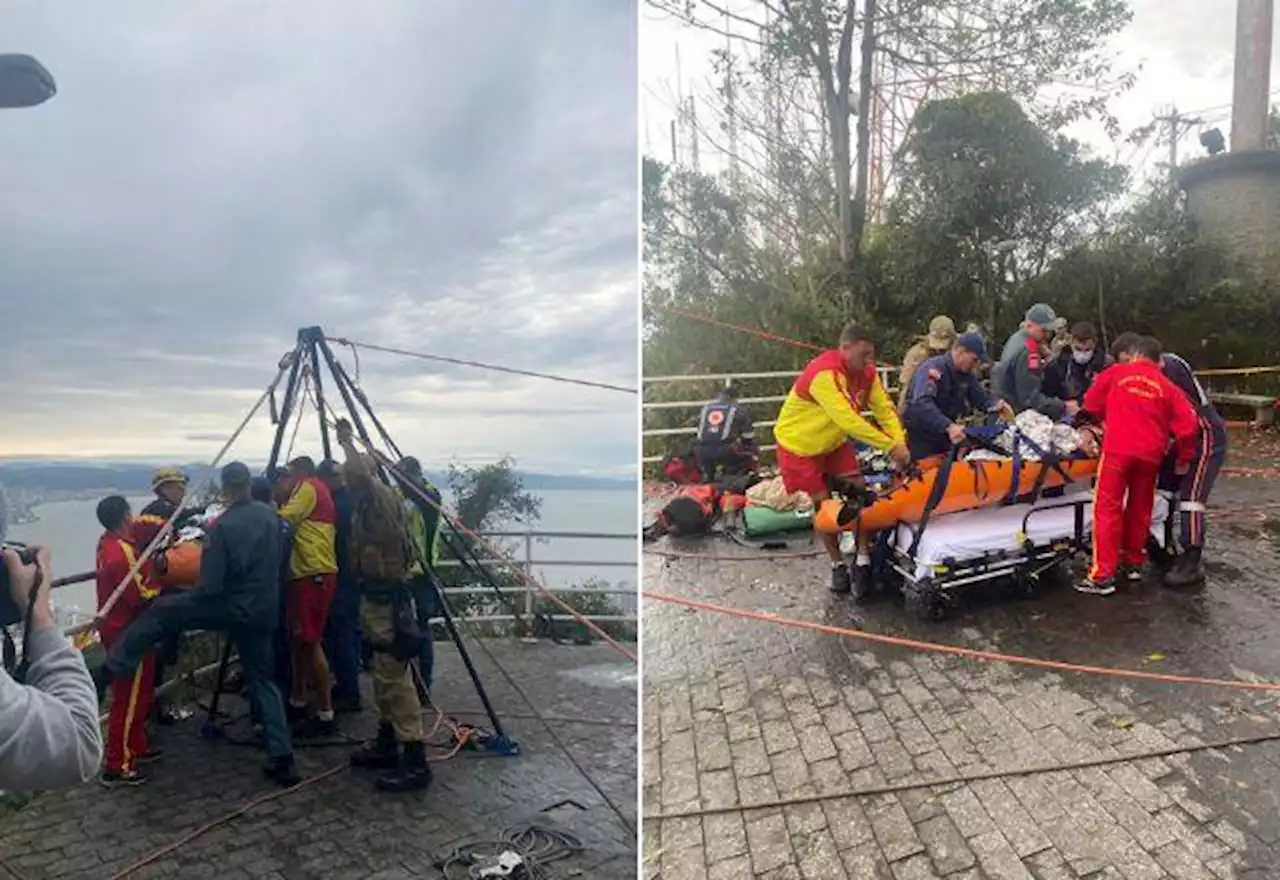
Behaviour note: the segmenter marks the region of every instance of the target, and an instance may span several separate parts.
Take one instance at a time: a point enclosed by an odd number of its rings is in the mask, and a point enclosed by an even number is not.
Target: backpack
[[[672,453],[665,457],[662,463],[662,471],[665,478],[670,482],[681,485],[697,484],[703,481],[703,474],[691,446],[682,451]]]

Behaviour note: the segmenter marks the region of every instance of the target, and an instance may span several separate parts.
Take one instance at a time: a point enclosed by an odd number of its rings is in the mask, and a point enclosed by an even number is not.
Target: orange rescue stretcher
[[[163,563],[157,567],[157,578],[163,587],[174,589],[181,589],[194,587],[198,583],[203,545],[202,540],[188,540],[177,543],[163,552]]]
[[[825,501],[815,516],[815,528],[828,533],[862,531],[873,534],[872,563],[875,583],[898,588],[908,610],[929,621],[945,620],[961,588],[997,580],[1011,583],[1017,597],[1034,597],[1044,579],[1062,571],[1072,556],[1091,547],[1093,483],[1099,460],[1079,453],[1067,457],[1047,454],[1027,438],[1016,433],[1013,456],[998,458],[960,458],[963,447],[954,448],[948,456],[933,460],[880,495]],[[1172,523],[1166,498],[1156,497],[1151,540],[1168,547]],[[968,445],[994,449],[993,441],[1005,427],[970,427]]]

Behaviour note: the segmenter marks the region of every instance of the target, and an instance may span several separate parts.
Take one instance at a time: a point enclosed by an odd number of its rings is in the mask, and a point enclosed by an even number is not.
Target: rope
[[[148,866],[201,836],[247,813],[258,806],[297,792],[327,778],[334,776],[348,767],[348,762],[344,761],[316,775],[303,780],[292,787],[268,793],[252,800],[239,808],[192,830],[169,844],[151,853],[111,876],[109,880],[120,880]]]
[[[637,389],[628,387],[496,365],[480,362],[422,353],[352,341],[343,338],[325,337],[329,341],[350,347],[355,351],[359,347],[374,351],[378,351],[426,360],[495,371],[583,386],[634,394],[638,393]]]
[[[168,536],[185,505],[178,505],[168,519],[143,551],[125,576],[102,605],[92,620],[69,629],[65,633],[69,638],[96,628],[112,609],[126,588],[130,584]],[[261,407],[270,397],[288,369],[293,353],[281,360],[277,375],[243,419],[208,466],[210,471],[215,469]]]
[[[1275,692],[1280,691],[1280,682],[1255,682],[1219,679],[1077,664],[961,647],[892,636],[786,617],[765,612],[749,611],[652,591],[641,591],[643,598],[710,612],[846,637],[868,642],[989,662],[1000,662],[1058,671],[1179,684],[1219,687],[1238,690]]]
[[[796,347],[818,352],[826,350],[821,346],[804,342],[769,332],[722,321],[673,307],[650,304],[649,308],[657,312],[662,312],[754,336],[769,341],[776,341]]]
[[[668,306],[652,305],[648,307],[654,311],[667,313],[703,323],[752,335],[766,340],[773,341],[813,351],[824,351],[823,347],[776,334],[722,321],[703,315]],[[1280,373],[1280,366],[1207,369],[1195,371],[1195,376],[1242,376],[1275,373]]]
[[[947,786],[996,779],[1086,769],[1211,750],[1258,744],[1280,740],[1280,731],[1271,733],[1239,737],[1208,743],[1150,750],[1134,754],[1011,769],[987,771],[968,774],[957,774],[918,781],[849,789],[817,794],[728,806],[650,814],[643,817],[645,821],[655,821],[778,808],[845,798],[862,798],[940,786]]]
[[[287,463],[292,459],[292,454],[302,422],[307,402],[313,399],[311,395],[311,381],[309,372],[303,374],[302,394],[298,404],[297,416],[286,453],[283,460]]]
[[[499,866],[499,855],[508,852],[518,856],[523,863],[523,871],[512,869],[508,876],[538,880],[554,880],[560,875],[550,866],[555,862],[574,856],[584,850],[582,842],[571,834],[529,822],[506,829],[496,838],[471,841],[458,846],[447,856],[437,864],[446,880],[467,880],[489,876],[485,871]]]

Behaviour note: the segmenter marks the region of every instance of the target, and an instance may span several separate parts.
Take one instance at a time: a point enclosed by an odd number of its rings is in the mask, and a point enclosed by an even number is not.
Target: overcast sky
[[[67,455],[210,458],[273,376],[298,327],[313,324],[349,339],[632,386],[637,383],[636,7],[626,0],[391,2],[196,0],[99,4],[46,0],[6,6],[2,50],[34,54],[55,74],[60,94],[38,109],[0,111],[0,369],[0,456]],[[510,451],[527,470],[633,474],[637,447],[636,396],[364,353],[361,382],[401,446],[434,467],[456,460],[483,462]],[[272,426],[259,418],[234,450],[239,457],[264,459]],[[308,451],[317,431],[304,429],[295,451]]]
[[[1136,71],[1138,78],[1135,88],[1117,97],[1111,107],[1127,131],[1142,125],[1174,104],[1181,111],[1201,111],[1202,117],[1229,137],[1229,104],[1231,100],[1235,18],[1235,0],[1128,0],[1135,20],[1112,44],[1118,70]],[[686,94],[691,86],[706,94],[703,85],[711,74],[710,51],[724,47],[725,38],[689,29],[645,5],[641,18],[642,149],[661,159],[670,160],[668,127],[674,114],[672,96],[676,94],[675,57],[678,44]],[[1085,140],[1102,155],[1142,167],[1148,174],[1167,158],[1167,147],[1145,147],[1136,151],[1125,143],[1118,147],[1110,143],[1099,126],[1080,125],[1070,133]],[[1198,128],[1183,136],[1179,151],[1182,158],[1205,154],[1198,143]],[[1272,86],[1280,96],[1280,75],[1276,59],[1280,59],[1280,40],[1273,47]],[[751,0],[727,0],[731,8],[755,14],[761,5]],[[703,143],[702,156],[710,151]]]

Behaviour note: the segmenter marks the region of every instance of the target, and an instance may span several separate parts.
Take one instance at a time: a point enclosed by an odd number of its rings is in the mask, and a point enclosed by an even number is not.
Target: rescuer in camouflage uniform
[[[396,493],[377,478],[375,461],[356,450],[350,424],[343,419],[337,423],[337,438],[345,453],[344,479],[353,500],[349,552],[354,576],[361,589],[360,614],[363,638],[373,647],[374,700],[381,717],[376,740],[351,755],[352,765],[391,771],[377,779],[376,788],[387,791],[425,790],[433,778],[425,755],[425,743],[419,699],[411,677],[410,661],[419,655],[420,637],[412,594],[408,582],[412,554],[404,505]]]
[[[898,412],[903,412],[907,404],[909,392],[914,374],[921,363],[928,358],[949,352],[957,337],[956,329],[952,318],[940,314],[931,320],[927,334],[919,337],[917,341],[905,354],[900,370],[899,383]]]

